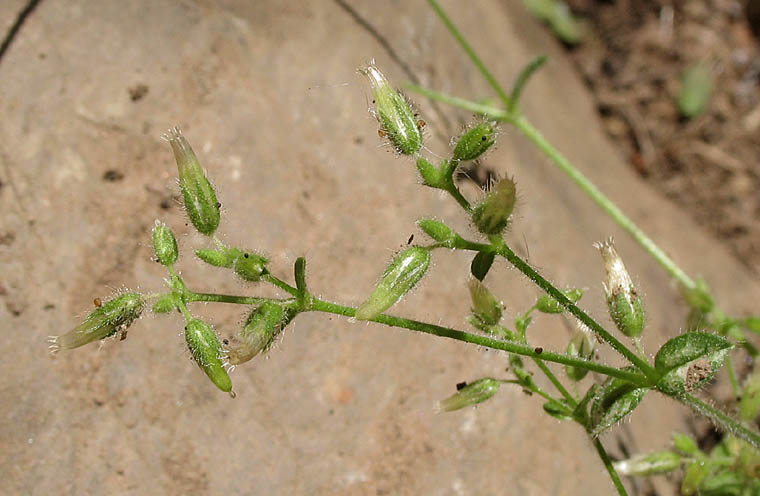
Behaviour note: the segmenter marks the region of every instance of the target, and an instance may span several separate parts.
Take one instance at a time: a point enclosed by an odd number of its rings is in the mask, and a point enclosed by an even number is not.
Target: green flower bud
[[[475,160],[488,150],[495,143],[495,129],[491,122],[481,122],[464,133],[458,140],[453,153],[452,159],[456,161],[464,161]]]
[[[448,247],[453,247],[453,242],[460,236],[449,227],[442,222],[430,219],[423,219],[418,222],[419,227],[429,236],[436,241],[443,244]]]
[[[386,270],[371,296],[357,309],[355,316],[358,320],[370,320],[388,309],[413,288],[425,274],[430,262],[430,253],[428,249],[418,246],[413,246],[403,251],[394,259]]]
[[[448,412],[457,410],[486,401],[495,395],[498,391],[501,384],[499,380],[491,378],[483,378],[463,387],[455,394],[439,402],[439,407],[440,411]]]
[[[267,351],[277,336],[292,317],[282,306],[272,302],[265,302],[251,312],[239,336],[240,344],[229,349],[229,364],[237,365],[248,361],[258,354]]]
[[[595,348],[592,340],[590,337],[590,332],[586,326],[579,322],[578,328],[568,344],[567,350],[567,354],[571,356],[586,359],[590,359],[594,356]],[[568,365],[564,365],[567,377],[574,381],[581,381],[587,374],[589,370]]]
[[[423,184],[430,187],[437,188],[441,187],[441,171],[435,166],[423,157],[419,157],[416,162],[417,168],[423,181]]]
[[[516,187],[514,182],[508,178],[500,180],[494,185],[481,202],[477,205],[473,211],[472,217],[476,227],[482,233],[488,235],[493,235],[500,234],[507,226],[515,205],[516,199]]]
[[[153,312],[158,313],[168,313],[174,311],[177,307],[177,301],[175,296],[173,293],[169,293],[162,296],[155,302],[152,308]]]
[[[220,267],[231,268],[237,256],[237,254],[232,255],[229,250],[205,249],[199,249],[194,252],[196,256],[203,261],[213,266]]]
[[[612,239],[594,245],[600,252],[605,266],[607,277],[604,288],[606,293],[609,312],[612,319],[620,331],[628,337],[635,338],[641,335],[645,325],[645,315],[642,302],[637,290],[633,284],[622,260],[615,249]]]
[[[703,481],[710,471],[710,465],[703,460],[695,460],[685,469],[684,476],[681,487],[681,494],[687,496],[693,495],[697,493]]]
[[[174,264],[178,257],[178,251],[177,242],[175,237],[171,230],[158,220],[156,220],[153,230],[153,238],[154,250],[158,261],[165,266],[169,266]]]
[[[550,295],[545,294],[539,298],[535,306],[536,310],[548,314],[558,314],[564,312],[564,307]],[[583,289],[578,288],[563,291],[563,293],[571,302],[576,303],[580,300],[583,295]]]
[[[412,155],[418,152],[421,147],[423,138],[419,123],[414,111],[408,101],[392,87],[388,81],[372,62],[367,67],[360,70],[363,75],[367,76],[372,90],[376,111],[375,115],[381,126],[381,134],[385,135],[398,152],[405,155]]]
[[[673,434],[673,444],[676,449],[680,452],[686,455],[693,455],[700,451],[695,440],[689,436],[678,433]]]
[[[232,387],[231,381],[224,364],[225,357],[223,353],[222,347],[217,336],[211,327],[204,322],[198,319],[192,319],[187,324],[185,328],[185,338],[189,349],[194,359],[202,370],[217,387],[224,392],[230,392]]]
[[[637,456],[626,460],[622,460],[614,463],[615,468],[621,475],[631,475],[644,476],[668,473],[678,468],[681,462],[681,458],[678,454],[668,451],[661,451]]]
[[[187,140],[181,134],[180,130],[175,127],[163,136],[171,145],[178,166],[180,190],[183,196],[185,209],[193,225],[200,233],[210,236],[216,231],[220,221],[220,205],[217,200],[215,191],[200,165],[195,154]]]
[[[470,293],[473,306],[472,311],[474,317],[483,323],[490,326],[498,324],[502,316],[502,309],[501,305],[490,291],[480,280],[473,278],[468,283]]]
[[[145,304],[142,294],[134,292],[124,292],[114,298],[101,304],[85,318],[83,322],[70,331],[62,335],[49,338],[50,348],[53,353],[63,349],[73,349],[95,341],[101,340],[114,335],[117,331],[126,329],[140,316]]]
[[[233,267],[234,272],[243,279],[247,281],[258,282],[266,271],[267,258],[251,252],[241,252],[241,254],[234,260]]]

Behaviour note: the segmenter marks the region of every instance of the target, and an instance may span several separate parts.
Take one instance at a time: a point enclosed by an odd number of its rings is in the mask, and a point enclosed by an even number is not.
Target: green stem
[[[188,292],[186,295],[188,301],[195,302],[204,302],[227,303],[249,305],[259,305],[268,301],[275,301],[275,300],[268,298],[241,296],[222,294],[204,293]]]
[[[574,366],[625,380],[639,387],[648,387],[652,384],[639,373],[607,366],[594,362],[562,354],[544,351],[537,353],[533,348],[526,345],[503,341],[450,328],[417,321],[409,319],[382,314],[370,320],[378,323],[444,337],[533,358],[539,358],[546,361]],[[341,305],[314,298],[309,307],[303,309],[303,311],[315,311],[329,313],[351,317],[355,316],[355,308]]]
[[[270,273],[267,272],[261,276],[261,279],[272,284],[277,287],[287,292],[293,296],[299,296],[299,290],[278,278]]]
[[[611,478],[620,496],[627,496],[626,490],[610,459],[601,442],[598,438],[592,438],[593,443]]]
[[[549,143],[538,130],[534,127],[522,115],[509,121],[531,141],[565,173],[583,191],[603,210],[638,242],[670,275],[676,279],[687,289],[696,289],[696,283],[650,238],[605,195],[575,167],[570,163],[568,159]]]
[[[729,353],[726,357],[726,365],[728,373],[729,379],[732,389],[735,398],[740,398],[742,395],[742,391],[740,386],[738,382],[735,370],[731,356]]]
[[[500,380],[501,383],[511,384],[515,384],[520,386],[524,389],[539,395],[548,401],[558,401],[536,385],[526,385],[518,380]]]
[[[696,289],[696,283],[650,238],[564,156],[546,140],[540,132],[523,116],[514,116],[506,111],[424,88],[413,84],[407,84],[406,87],[429,98],[449,104],[453,106],[484,115],[499,121],[507,122],[513,125],[545,154],[599,206],[619,225],[625,230],[673,277],[681,283],[686,289]]]
[[[575,408],[577,405],[577,401],[573,396],[562,384],[558,379],[554,373],[550,370],[543,360],[537,358],[533,358],[533,360],[539,368],[547,377],[552,383],[557,390],[565,399],[571,407]]]
[[[640,358],[601,326],[592,318],[573,303],[560,291],[511,250],[502,239],[498,238],[491,241],[498,243],[497,253],[507,259],[511,264],[542,289],[553,297],[568,311],[622,355],[642,372],[651,380],[656,380],[658,375],[654,368]]]
[[[506,93],[475,52],[459,31],[445,12],[440,6],[436,0],[428,0],[428,2],[444,24],[455,39],[465,51],[471,60],[476,66],[499,96],[506,106],[510,105],[510,99]]]
[[[693,409],[698,413],[709,418],[714,424],[731,434],[748,442],[757,449],[760,449],[760,434],[750,429],[718,409],[704,402],[691,394],[686,394],[679,396],[674,396],[674,398]]]

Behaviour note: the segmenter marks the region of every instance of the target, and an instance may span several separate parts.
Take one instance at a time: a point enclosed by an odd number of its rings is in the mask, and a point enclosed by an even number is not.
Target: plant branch
[[[626,490],[610,459],[601,442],[598,438],[592,438],[593,443],[611,478],[620,496],[627,496]]]
[[[510,98],[495,78],[486,67],[482,61],[462,35],[445,12],[440,6],[436,0],[428,0],[428,2],[444,24],[452,35],[467,54],[471,60],[486,79],[501,99],[505,106],[510,105]]]
[[[639,387],[651,387],[650,381],[639,373],[607,366],[599,363],[562,354],[545,351],[538,353],[530,346],[507,341],[503,341],[450,328],[399,317],[382,314],[370,320],[378,323],[444,337],[533,358],[540,358],[541,360],[569,365],[597,372],[605,375],[619,378],[629,382]],[[335,314],[354,318],[356,309],[353,307],[341,305],[314,298],[309,307],[301,309],[305,311],[315,311]]]
[[[674,396],[674,398],[693,409],[698,413],[707,417],[717,426],[723,429],[731,434],[748,442],[756,449],[760,449],[760,434],[750,429],[718,409],[708,404],[696,397],[690,394],[686,394],[679,396]]]

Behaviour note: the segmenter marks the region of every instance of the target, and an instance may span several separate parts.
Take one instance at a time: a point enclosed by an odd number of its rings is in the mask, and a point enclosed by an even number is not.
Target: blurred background
[[[0,347],[5,353],[0,384],[0,473],[7,494],[526,494],[611,494],[610,480],[581,428],[542,414],[541,401],[509,387],[480,407],[439,415],[434,407],[462,381],[505,374],[506,356],[456,342],[319,314],[300,315],[272,350],[232,373],[236,400],[216,390],[188,357],[179,316],[147,315],[131,327],[128,337],[51,356],[44,340],[73,328],[92,308],[93,298],[107,298],[123,286],[150,293],[163,290],[165,270],[151,261],[150,229],[158,218],[178,235],[182,277],[197,291],[273,295],[269,288],[246,285],[191,258],[192,250],[208,244],[190,228],[178,203],[174,159],[161,133],[180,125],[216,186],[224,211],[219,233],[227,243],[267,252],[274,273],[289,281],[295,257],[307,256],[310,288],[325,299],[356,305],[366,298],[389,259],[416,232],[415,220],[430,215],[475,236],[456,203],[420,185],[413,165],[384,146],[369,110],[371,95],[356,70],[372,58],[394,83],[409,81],[471,99],[492,97],[491,91],[424,1],[387,1],[38,1],[2,0],[0,8],[0,230]],[[441,2],[499,80],[507,85],[533,56],[547,54],[551,62],[532,80],[521,101],[524,112],[545,135],[688,271],[705,276],[726,310],[741,316],[756,310],[758,257],[757,130],[759,125],[757,7],[727,0],[673,2],[637,0],[556,2],[487,0],[460,2]],[[480,183],[497,174],[515,177],[521,201],[508,239],[517,251],[559,285],[586,288],[582,307],[607,324],[599,256],[591,243],[612,236],[642,291],[650,318],[643,345],[651,351],[681,331],[687,311],[667,275],[517,132],[504,127],[495,148],[468,173],[477,181],[462,181],[464,195],[476,199]],[[470,258],[466,253],[435,253],[433,268],[418,289],[392,310],[396,314],[465,329],[470,303],[466,287]],[[683,408],[651,392],[629,420],[602,438],[614,457],[665,447],[674,429],[707,438],[712,430]],[[474,116],[412,95],[427,126],[425,147],[440,156]],[[519,274],[498,261],[487,281],[512,318],[532,304],[540,292]],[[549,350],[564,350],[574,325],[569,319],[544,317],[532,327],[530,340]],[[225,336],[237,333],[245,308],[210,304],[191,308]],[[675,494],[678,479],[625,480],[633,494]],[[710,390],[715,402],[730,402],[722,375]],[[622,363],[608,350],[601,350],[605,363]]]

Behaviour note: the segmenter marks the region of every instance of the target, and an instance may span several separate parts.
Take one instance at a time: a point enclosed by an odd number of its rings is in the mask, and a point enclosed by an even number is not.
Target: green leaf
[[[729,341],[717,335],[704,332],[688,332],[672,339],[663,345],[655,357],[655,369],[663,375],[657,385],[658,389],[667,394],[676,395],[691,391],[700,387],[710,380],[721,366],[727,353],[733,346]]]
[[[494,253],[478,252],[473,259],[471,266],[471,272],[474,277],[481,281],[484,279],[492,265],[495,257]]]
[[[553,399],[546,402],[543,406],[544,411],[551,416],[560,420],[573,420],[572,413],[570,407],[561,402]]]
[[[590,420],[591,435],[595,437],[599,435],[621,420],[635,409],[643,398],[648,389],[639,387],[621,379],[610,377],[602,385],[592,403]]]

